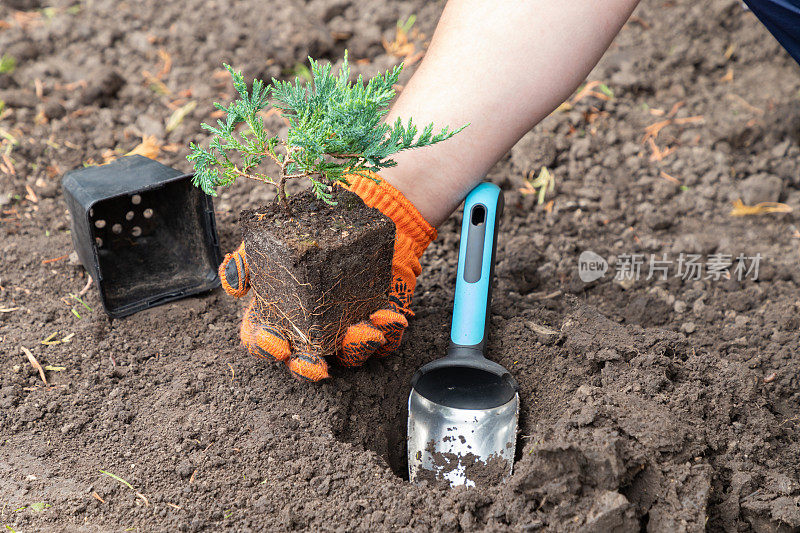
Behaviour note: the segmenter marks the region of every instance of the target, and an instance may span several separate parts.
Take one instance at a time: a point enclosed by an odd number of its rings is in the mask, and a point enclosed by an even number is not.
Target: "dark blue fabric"
[[[744,0],[753,12],[776,38],[787,50],[798,63],[800,63],[800,0]]]

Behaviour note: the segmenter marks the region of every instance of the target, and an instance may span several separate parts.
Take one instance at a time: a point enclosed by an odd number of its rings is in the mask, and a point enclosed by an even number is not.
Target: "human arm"
[[[495,163],[528,131],[564,101],[585,78],[599,60],[637,4],[639,0],[572,0],[565,2],[520,0],[491,3],[480,0],[450,0],[445,8],[425,57],[387,116],[387,122],[412,117],[416,123],[444,125],[456,128],[469,123],[467,128],[447,142],[396,154],[397,166],[382,171],[381,176],[404,194],[433,226],[441,225]]]

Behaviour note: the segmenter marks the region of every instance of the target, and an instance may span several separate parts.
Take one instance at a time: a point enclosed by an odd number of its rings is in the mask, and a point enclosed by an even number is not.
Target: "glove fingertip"
[[[240,335],[243,344],[247,349],[250,354],[260,358],[273,358],[283,362],[291,356],[291,348],[288,339],[278,330],[269,324],[259,320],[257,313],[252,307],[245,314],[242,323]]]
[[[323,358],[311,352],[298,352],[286,362],[288,368],[294,377],[299,379],[316,382],[330,377],[327,364]]]
[[[386,339],[382,331],[369,322],[362,322],[349,327],[343,340],[341,353],[336,355],[337,362],[343,366],[350,367],[360,366],[382,346],[386,343]]]
[[[349,326],[342,341],[342,346],[355,345],[370,342],[376,342],[379,344],[383,344],[386,340],[382,331],[370,322],[362,322]]]
[[[370,315],[370,322],[379,329],[383,331],[383,328],[387,327],[392,328],[396,327],[405,328],[408,326],[408,321],[405,315],[392,309],[383,309],[376,311]]]
[[[218,270],[218,274],[223,288],[230,295],[238,298],[243,296],[249,291],[249,270],[243,255],[238,251],[226,255]]]

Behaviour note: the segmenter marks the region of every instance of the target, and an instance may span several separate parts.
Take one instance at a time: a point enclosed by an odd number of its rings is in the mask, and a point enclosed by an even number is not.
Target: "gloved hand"
[[[341,366],[361,366],[370,356],[382,357],[398,348],[408,323],[407,318],[413,316],[410,306],[418,275],[421,271],[419,259],[426,248],[436,238],[437,232],[399,191],[382,180],[378,183],[366,177],[350,175],[348,189],[360,196],[367,206],[377,208],[395,223],[396,231],[392,269],[392,281],[388,291],[390,307],[372,313],[367,321],[349,326],[343,338],[341,351],[334,357]],[[326,360],[308,346],[292,345],[284,332],[268,323],[252,301],[244,314],[240,334],[242,342],[251,354],[264,358],[270,356],[285,363],[295,376],[313,381],[329,377]],[[219,270],[224,290],[235,297],[244,296],[249,289],[249,270],[243,242],[235,252],[226,255]]]

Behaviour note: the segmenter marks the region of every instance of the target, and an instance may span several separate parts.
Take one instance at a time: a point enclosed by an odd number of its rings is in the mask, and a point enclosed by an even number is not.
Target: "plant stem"
[[[273,183],[271,179],[268,176],[256,174],[250,174],[241,170],[236,167],[233,167],[232,171],[236,174],[242,177],[266,183]]]
[[[290,219],[293,216],[291,211],[285,189],[287,180],[286,176],[282,174],[279,184],[278,189],[278,198],[279,202],[283,202],[285,208],[288,216]]]

